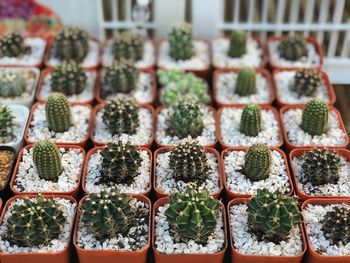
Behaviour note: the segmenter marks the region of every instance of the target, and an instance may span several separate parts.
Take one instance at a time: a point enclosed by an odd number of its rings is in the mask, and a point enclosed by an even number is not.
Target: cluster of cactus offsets
[[[13,33],[6,36],[0,38],[0,57],[19,57],[19,56],[27,54],[31,52],[31,48],[28,46],[24,45],[24,40],[21,35]]]
[[[320,73],[313,69],[309,68],[302,68],[304,69],[299,69],[296,73],[294,77],[294,81],[293,85],[290,86],[291,90],[295,91],[300,96],[313,96],[319,87],[321,86],[322,80]]]
[[[244,108],[242,112],[240,126],[240,131],[244,134],[248,136],[257,136],[262,129],[262,120],[261,111],[259,106],[255,104],[247,104]]]
[[[50,181],[57,181],[59,177],[63,170],[60,151],[54,143],[47,140],[43,140],[35,144],[33,148],[33,153],[32,157],[37,172],[40,178]]]
[[[323,223],[322,230],[324,234],[328,241],[329,240],[332,245],[339,245],[339,243],[346,244],[350,243],[350,209],[346,205],[339,207],[333,207],[331,211],[328,211],[325,215],[323,219]]]
[[[144,39],[140,35],[135,32],[127,31],[123,31],[125,32],[120,33],[115,36],[113,41],[112,44],[111,49],[114,59],[125,59],[134,61],[134,62],[142,59],[143,55],[144,47]]]
[[[79,28],[75,27],[65,27],[55,38],[53,42],[53,48],[54,56],[60,60],[73,60],[79,63],[84,60],[89,51],[89,40],[90,36],[87,32]]]
[[[55,200],[40,196],[36,197],[24,198],[22,204],[15,204],[11,209],[11,214],[8,220],[8,224],[7,239],[14,245],[28,247],[34,247],[40,245],[48,245],[51,240],[58,238],[65,223],[66,219],[59,205]]]
[[[17,96],[21,96],[25,90],[27,85],[26,80],[24,76],[17,72],[11,71],[8,72],[4,71],[0,71],[0,96],[7,97]]]
[[[117,97],[116,99],[111,101],[104,106],[103,110],[102,119],[108,130],[114,135],[121,135],[122,133],[131,134],[136,133],[136,130],[139,125],[139,120],[138,107],[133,100],[127,98],[121,97]]]
[[[118,93],[129,93],[134,90],[135,90],[138,83],[140,71],[134,66],[134,63],[130,60],[121,59],[121,60],[116,61],[110,66],[106,67],[104,75],[104,83],[108,88],[111,91]]]
[[[235,89],[235,93],[239,95],[240,96],[248,96],[256,93],[257,92],[256,85],[256,74],[254,69],[252,68],[244,68],[239,71],[237,78],[236,86]]]
[[[204,126],[203,119],[202,105],[195,97],[191,96],[186,96],[179,99],[177,103],[173,107],[173,113],[170,120],[169,131],[172,134],[180,138],[184,138],[190,135],[190,136],[195,137],[201,134]]]
[[[47,119],[49,129],[55,132],[64,132],[68,130],[71,125],[72,120],[71,107],[65,95],[61,93],[52,93],[49,97],[46,103],[45,109],[46,117],[46,121]]]
[[[0,105],[0,139],[2,138],[6,138],[9,136],[13,135],[14,117],[9,107],[4,105]]]
[[[301,128],[306,132],[313,136],[316,135],[320,135],[326,131],[328,122],[328,118],[329,108],[327,104],[322,100],[317,98],[314,98],[305,105],[302,115],[302,119]]]
[[[125,194],[119,193],[113,186],[109,192],[103,191],[100,193],[90,193],[81,207],[81,218],[82,222],[86,223],[88,227],[93,233],[96,238],[100,240],[103,240],[110,237],[114,237],[120,234],[126,234],[135,222],[136,210],[132,204],[134,199]]]
[[[322,185],[331,183],[332,184],[337,183],[339,179],[342,163],[340,155],[336,151],[332,150],[324,149],[317,149],[317,148],[303,154],[301,158],[302,158],[302,170],[304,174],[304,178],[314,186]]]
[[[185,242],[192,240],[196,242],[200,242],[205,243],[210,235],[214,232],[217,222],[217,218],[220,210],[220,206],[219,202],[211,197],[207,189],[203,189],[202,191],[195,191],[192,187],[188,187],[185,193],[177,193],[170,195],[170,204],[168,208],[165,212],[165,214],[170,225],[172,231],[175,235],[175,237]]]
[[[271,152],[267,145],[263,144],[255,144],[250,147],[249,147],[247,152],[245,156],[244,169],[243,169],[246,177],[252,181],[258,181],[263,180],[269,177],[270,170],[271,166]]]
[[[207,178],[208,172],[210,168],[204,147],[200,145],[195,141],[183,141],[178,145],[170,152],[169,161],[169,165],[174,177],[177,181],[181,180],[186,183],[191,182],[203,182]]]
[[[66,95],[66,96],[75,95],[82,93],[86,86],[87,76],[84,69],[77,64],[76,62],[72,61],[67,62],[63,61],[60,65],[55,68],[51,75],[51,85],[52,91],[56,92],[60,92]]]
[[[233,31],[231,36],[230,41],[228,52],[228,55],[233,58],[241,57],[242,56],[246,53],[247,39],[246,33],[243,31]]]
[[[168,35],[169,47],[169,55],[175,60],[185,60],[190,59],[193,55],[194,54],[193,47],[193,38],[192,25],[188,23],[184,22],[177,22],[179,23],[175,24]]]
[[[295,36],[289,36],[288,38],[280,42],[278,46],[278,50],[281,57],[286,59],[288,60],[295,61],[305,56],[307,56],[307,49],[305,40],[303,37]]]
[[[285,195],[278,190],[273,193],[266,189],[257,189],[257,195],[251,198],[247,204],[248,222],[250,231],[255,234],[258,240],[264,240],[269,242],[273,242],[277,244],[284,240],[287,240],[290,233],[294,226],[296,226],[301,223],[301,214],[298,208],[298,203],[296,198],[291,196]]]
[[[102,156],[101,175],[102,173],[101,181],[102,183],[115,184],[125,184],[130,185],[133,181],[136,176],[138,176],[142,161],[138,147],[131,145],[130,142],[124,143],[121,140],[116,143],[109,143],[106,148],[102,150],[100,154]]]

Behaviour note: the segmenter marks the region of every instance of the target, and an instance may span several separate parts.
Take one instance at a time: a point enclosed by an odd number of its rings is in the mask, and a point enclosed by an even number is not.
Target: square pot
[[[16,163],[17,154],[15,149],[13,147],[7,146],[0,146],[0,151],[8,151],[12,153],[13,155],[13,156],[10,162],[8,171],[6,179],[3,185],[0,189],[0,196],[2,196],[6,195],[7,191],[7,189],[6,189],[11,179],[13,170]],[[0,203],[0,207],[1,209],[1,205]]]

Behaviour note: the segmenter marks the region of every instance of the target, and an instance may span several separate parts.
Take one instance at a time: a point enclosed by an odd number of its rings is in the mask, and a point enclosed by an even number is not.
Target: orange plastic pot
[[[163,197],[167,197],[169,194],[166,193],[161,189],[157,187],[157,157],[158,155],[166,152],[170,152],[175,147],[163,147],[158,149],[157,149],[154,154],[153,176],[153,187],[155,191],[156,197],[158,199]],[[219,199],[220,197],[221,192],[223,188],[222,175],[223,167],[220,155],[217,150],[214,149],[209,147],[204,147],[204,151],[212,154],[217,158],[218,164],[219,185],[219,191],[211,195],[216,199]]]
[[[308,233],[306,225],[305,220],[303,220],[303,226],[305,233],[308,246],[308,249],[306,254],[306,258],[305,262],[310,263],[349,263],[350,261],[350,255],[344,256],[332,256],[322,255],[316,252],[313,248],[312,242],[311,241],[308,235]],[[350,205],[350,199],[348,198],[344,198],[336,200],[320,198],[316,199],[310,199],[305,201],[302,205],[302,213],[304,213],[305,207],[310,204],[311,205],[319,205],[323,206],[335,204],[345,204]]]
[[[155,218],[157,214],[157,209],[161,206],[169,203],[170,199],[169,197],[165,197],[156,201],[153,207],[152,224],[152,246],[155,262],[156,263],[192,263],[196,262],[207,263],[222,263],[224,258],[225,253],[227,249],[228,244],[227,237],[227,231],[226,213],[224,205],[220,203],[223,216],[223,226],[225,238],[225,243],[224,247],[221,252],[213,253],[207,253],[185,254],[166,254],[158,252],[155,243]]]
[[[234,73],[239,74],[237,73],[241,70],[239,69],[218,69],[220,70],[215,70],[213,76],[213,95],[214,101],[217,106],[217,107],[230,106],[238,106],[247,104],[245,103],[238,103],[240,102],[234,103],[225,103],[221,102],[218,98],[218,86],[217,88],[218,79],[219,75],[225,73]],[[272,80],[270,73],[266,70],[261,68],[257,68],[254,70],[258,73],[262,74],[267,81],[270,95],[270,100],[266,103],[259,103],[259,105],[264,106],[268,106],[272,104],[275,99],[275,92]],[[232,87],[232,90],[234,90],[234,87]]]
[[[148,204],[150,209],[148,223],[148,241],[146,245],[142,248],[138,250],[134,251],[110,250],[105,249],[101,250],[89,249],[84,249],[80,247],[77,242],[78,234],[79,222],[81,207],[87,197],[86,195],[79,203],[78,215],[76,216],[75,227],[73,238],[73,242],[78,255],[79,261],[81,263],[93,263],[97,262],[110,263],[122,262],[141,263],[147,263],[147,258],[148,250],[150,246],[150,240],[151,218],[151,208],[152,206],[150,200],[146,197],[142,195],[130,195],[138,200]]]
[[[247,151],[247,147],[243,147],[241,148],[228,148],[224,150],[221,154],[222,163],[223,169],[223,178],[226,197],[228,201],[232,200],[236,198],[249,198],[253,196],[252,194],[247,194],[249,193],[243,194],[235,192],[228,187],[227,182],[227,175],[225,169],[225,164],[224,160],[228,153],[234,151]],[[286,155],[283,151],[278,148],[273,147],[269,149],[279,152],[284,160],[286,169],[286,173],[287,173],[290,190],[287,194],[292,196],[293,192],[293,183],[288,165],[288,160]]]
[[[293,256],[269,256],[259,255],[245,254],[241,253],[235,248],[231,229],[231,225],[230,208],[235,205],[245,204],[250,200],[247,198],[237,198],[229,202],[227,207],[229,215],[228,214],[229,230],[230,245],[231,255],[231,263],[265,263],[269,262],[274,263],[298,263],[302,262],[303,257],[307,249],[307,244],[303,227],[300,224],[300,232],[302,240],[303,246],[303,251],[299,255]]]
[[[73,223],[70,232],[70,236],[65,249],[61,251],[57,252],[45,252],[23,253],[8,253],[0,252],[0,257],[1,263],[21,263],[25,262],[46,263],[48,262],[53,263],[69,263],[70,261],[71,249],[70,245],[73,228]],[[3,223],[4,216],[9,207],[9,205],[17,199],[21,199],[27,197],[34,197],[39,195],[33,194],[29,194],[13,197],[7,201],[5,206],[2,212],[0,222]],[[67,199],[72,203],[76,204],[76,202],[71,196],[43,195],[46,198],[52,199],[55,198]]]
[[[284,136],[286,146],[288,151],[290,151],[297,148],[306,148],[311,149],[317,147],[324,147],[323,145],[319,145],[301,146],[296,145],[289,141],[288,134],[288,132],[286,128],[283,119],[284,121],[283,114],[287,111],[293,109],[303,109],[305,105],[295,105],[291,106],[286,106],[281,108],[280,111],[280,116],[281,124],[283,132],[283,138]],[[338,110],[331,106],[330,105],[329,110],[335,112],[338,118],[339,124],[340,129],[344,132],[345,142],[344,144],[337,146],[331,146],[329,147],[338,148],[346,148],[349,143],[349,138],[346,131],[345,127],[340,114]]]

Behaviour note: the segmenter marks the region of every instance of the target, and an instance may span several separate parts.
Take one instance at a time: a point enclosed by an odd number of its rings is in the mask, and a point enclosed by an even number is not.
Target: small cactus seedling
[[[323,100],[316,98],[308,102],[305,106],[302,115],[302,120],[301,127],[304,131],[313,136],[318,135],[320,135],[326,131],[328,123],[328,119],[329,107]]]
[[[25,77],[21,74],[17,72],[11,71],[8,72],[4,71],[0,71],[0,96],[6,97],[19,96],[20,96],[25,92],[27,83]]]
[[[0,57],[18,57],[27,54],[31,52],[31,48],[28,46],[24,45],[24,40],[21,35],[13,33],[6,36],[1,37],[0,40]]]
[[[240,96],[248,96],[256,93],[257,92],[256,85],[256,74],[254,69],[252,68],[244,68],[239,71],[238,75],[235,89],[235,93],[239,95]]]
[[[169,55],[175,60],[186,60],[191,58],[194,52],[193,49],[193,45],[192,26],[189,24],[185,22],[178,22],[171,30],[169,34],[168,33],[169,49]]]
[[[245,156],[244,169],[245,176],[251,180],[252,181],[258,181],[263,180],[269,177],[271,165],[271,152],[269,148],[264,144],[255,144],[250,147],[249,147],[247,152]]]
[[[115,60],[124,59],[135,61],[134,62],[142,59],[144,50],[144,41],[142,37],[138,34],[134,32],[130,31],[125,31],[123,32],[118,34],[114,37],[111,48],[111,51]]]
[[[262,129],[262,120],[261,111],[259,106],[255,104],[249,104],[244,107],[241,117],[240,127],[240,131],[244,134],[248,136],[257,136]]]
[[[71,112],[71,108],[69,103],[66,97],[61,93],[52,93],[49,97],[45,106],[46,118],[48,125],[49,129],[55,132],[61,133],[67,131],[71,125],[71,118],[72,120]]]
[[[302,37],[294,36],[290,36],[285,40],[281,41],[279,45],[278,46],[278,50],[281,57],[288,60],[295,61],[305,56],[307,56],[307,51],[305,39]]]
[[[6,138],[13,135],[14,119],[14,117],[9,107],[4,105],[0,105],[0,141],[2,141]]]
[[[230,41],[228,52],[228,56],[232,57],[233,58],[241,57],[246,53],[247,39],[246,33],[243,31],[233,31],[231,36]]]
[[[335,206],[329,211],[324,215],[323,222],[322,230],[327,240],[329,240],[332,245],[337,245],[341,244],[345,245],[350,242],[350,210],[348,206],[344,205],[340,207]]]
[[[313,69],[308,68],[304,68],[297,71],[294,77],[294,82],[292,86],[291,84],[291,90],[296,92],[299,96],[313,96],[319,87],[321,86],[322,80],[320,73],[316,71]]]

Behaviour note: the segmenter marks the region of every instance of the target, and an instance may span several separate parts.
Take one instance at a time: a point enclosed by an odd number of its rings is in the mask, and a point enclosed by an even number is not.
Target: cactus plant
[[[313,136],[316,135],[320,135],[326,131],[328,122],[328,114],[329,110],[328,106],[323,100],[316,98],[314,98],[305,105],[302,115],[302,119],[301,128],[306,132]]]
[[[228,52],[228,56],[232,57],[233,58],[241,57],[246,53],[247,39],[246,32],[238,30],[240,31],[233,31],[230,40]]]
[[[134,61],[134,62],[142,59],[143,55],[144,47],[144,41],[142,37],[138,34],[134,32],[130,31],[125,31],[116,35],[113,40],[111,47],[111,51],[113,55],[114,59],[118,60],[121,59],[125,59]]]
[[[0,96],[7,97],[17,96],[21,96],[24,92],[26,89],[27,82],[24,76],[17,72],[11,71],[5,72],[7,71],[0,71]]]
[[[258,181],[263,180],[269,177],[270,170],[271,166],[271,152],[269,148],[264,144],[254,144],[248,148],[248,150],[245,156],[244,169],[243,168],[245,176],[252,181]]]
[[[124,234],[128,232],[130,228],[134,225],[136,213],[136,208],[131,204],[134,199],[124,194],[119,193],[113,186],[109,192],[103,191],[100,193],[92,193],[87,196],[81,207],[81,219],[87,226],[98,240],[103,240],[110,237],[115,237],[120,234]]]
[[[3,141],[10,136],[14,135],[13,134],[14,121],[14,117],[9,107],[4,105],[0,105],[0,141]]]
[[[49,129],[55,132],[64,132],[68,130],[71,125],[72,118],[71,113],[71,108],[69,103],[66,97],[61,93],[52,93],[49,97],[45,106],[46,119],[48,124]]]
[[[254,69],[252,68],[244,68],[239,71],[235,88],[235,93],[239,95],[240,96],[247,96],[258,93],[257,92],[256,85],[256,74]]]
[[[39,177],[45,180],[52,181],[58,181],[58,179],[63,170],[60,151],[54,143],[47,140],[43,140],[35,144],[33,148],[33,152],[32,156],[35,167]]]
[[[320,73],[313,69],[309,68],[302,68],[304,69],[299,69],[296,73],[294,77],[294,81],[293,85],[290,86],[291,90],[296,92],[299,96],[313,96],[319,87],[321,86],[322,80]]]
[[[257,195],[250,199],[247,204],[248,222],[250,230],[256,236],[259,241],[264,240],[268,242],[273,242],[277,244],[284,240],[287,240],[290,233],[294,226],[297,226],[301,221],[301,214],[298,208],[298,203],[296,198],[291,196],[285,195],[280,191],[271,192],[266,189],[257,189]]]
[[[344,205],[340,207],[335,206],[325,214],[322,223],[323,223],[322,230],[327,240],[329,240],[332,245],[339,245],[340,243],[345,245],[350,242],[350,210],[348,206]]]
[[[194,53],[193,49],[193,45],[192,26],[189,24],[185,22],[177,22],[173,27],[168,35],[169,47],[169,56],[175,60],[186,60],[191,58]]]
[[[220,206],[219,202],[211,197],[207,189],[203,189],[202,191],[196,191],[191,187],[187,187],[186,193],[175,193],[170,196],[170,204],[165,213],[167,220],[170,224],[171,230],[175,235],[185,242],[191,240],[198,242],[206,243],[208,238],[215,230],[217,223],[217,218],[220,210]]]
[[[262,120],[261,111],[259,106],[255,104],[249,104],[244,107],[244,108],[242,112],[240,126],[240,131],[244,134],[248,136],[257,136],[261,130],[262,122]]]
[[[278,50],[281,57],[288,60],[295,61],[305,56],[307,56],[307,52],[306,43],[304,38],[299,36],[290,36],[286,39],[281,41],[278,46]]]
[[[31,47],[27,46],[24,44],[24,40],[21,35],[14,33],[7,35],[0,38],[0,57],[19,57],[19,56],[27,54],[31,52]]]
[[[72,61],[69,62],[63,61],[59,66],[55,68],[51,75],[51,85],[52,91],[56,92],[60,92],[66,95],[66,96],[77,95],[83,92],[86,86],[87,76],[84,69],[77,64],[76,62]]]
[[[18,246],[28,247],[32,248],[41,245],[47,245],[54,239],[58,238],[66,221],[64,214],[59,205],[55,200],[46,198],[42,196],[34,197],[24,198],[22,203],[15,204],[10,208],[11,212],[7,222],[8,228],[6,232],[7,238],[11,244],[14,244]]]

